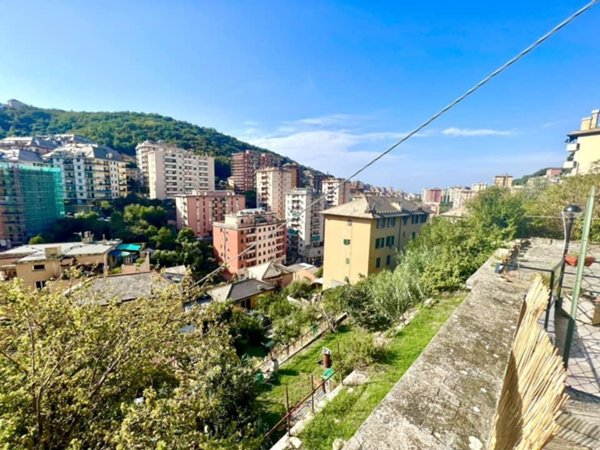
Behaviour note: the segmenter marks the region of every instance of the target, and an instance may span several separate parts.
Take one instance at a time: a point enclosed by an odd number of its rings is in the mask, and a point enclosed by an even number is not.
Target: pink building
[[[427,188],[423,189],[422,196],[422,203],[427,204],[438,204],[442,203],[443,190],[439,188]]]
[[[206,191],[191,195],[182,195],[175,198],[178,229],[189,228],[193,230],[197,236],[202,237],[211,236],[214,222],[224,221],[226,214],[231,214],[245,209],[245,196],[231,191]]]
[[[552,178],[560,176],[562,173],[563,168],[548,168],[545,176],[548,178]]]
[[[286,233],[285,221],[277,218],[273,213],[258,209],[246,209],[233,214],[227,214],[223,222],[214,222],[213,227],[213,247],[216,258],[220,263],[226,262],[227,268],[224,272],[225,278],[231,278],[237,274],[243,269],[272,261],[278,263],[283,263],[286,256]],[[246,250],[255,244],[250,250]]]

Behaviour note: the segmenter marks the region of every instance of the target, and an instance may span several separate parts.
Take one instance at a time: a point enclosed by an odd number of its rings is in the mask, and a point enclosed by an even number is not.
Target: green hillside
[[[44,109],[31,106],[12,108],[0,104],[0,139],[9,136],[21,136],[72,133],[80,134],[97,142],[111,147],[121,152],[133,155],[137,144],[147,139],[168,141],[183,147],[216,156],[216,168],[217,176],[222,179],[229,175],[230,157],[233,153],[248,149],[268,151],[251,145],[212,129],[203,127],[157,114],[151,114],[132,112],[78,112],[53,109]],[[284,158],[285,162],[290,162],[289,158]]]

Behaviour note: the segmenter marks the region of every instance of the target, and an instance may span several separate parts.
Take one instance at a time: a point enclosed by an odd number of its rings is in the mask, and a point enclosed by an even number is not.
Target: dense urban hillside
[[[136,145],[146,139],[163,140],[174,143],[184,148],[188,148],[207,153],[217,158],[217,176],[222,178],[228,174],[230,157],[233,153],[249,149],[268,151],[254,146],[227,135],[220,133],[214,129],[203,127],[157,114],[130,112],[80,112],[38,108],[33,106],[19,104],[16,108],[0,104],[0,139],[9,136],[21,136],[66,133],[77,133],[127,154],[134,154]]]

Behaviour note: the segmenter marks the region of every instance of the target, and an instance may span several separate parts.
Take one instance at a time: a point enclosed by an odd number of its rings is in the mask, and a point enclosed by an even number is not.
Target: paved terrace
[[[595,256],[598,262],[585,269],[581,292],[576,317],[576,327],[569,359],[567,385],[573,389],[600,398],[600,326],[593,326],[591,322],[594,312],[593,300],[600,296],[600,246],[591,244],[589,254]],[[552,269],[561,259],[563,248],[563,241],[540,239],[534,239],[531,246],[523,250],[519,255],[518,261],[525,265]],[[568,320],[562,313],[552,310],[549,331],[562,355]],[[563,310],[570,311],[571,306],[571,294],[575,279],[576,267],[567,266],[563,286]],[[570,245],[571,252],[577,253],[579,248],[579,242]],[[526,277],[530,271],[521,268],[517,273]]]

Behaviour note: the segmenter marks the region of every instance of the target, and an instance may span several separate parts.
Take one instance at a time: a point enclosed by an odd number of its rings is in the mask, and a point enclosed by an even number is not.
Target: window
[[[386,258],[386,264],[387,266],[391,265],[391,255],[387,255]]]
[[[394,245],[395,241],[395,236],[388,236],[386,239],[386,246],[388,247],[392,247]]]
[[[403,223],[403,225],[407,225],[409,218],[409,216],[404,216],[402,217]]]
[[[346,264],[350,264],[350,258],[345,258],[345,262]]]
[[[415,239],[416,237],[416,232],[412,232],[412,239]]]
[[[394,217],[392,217],[387,219],[387,227],[395,227],[396,223],[396,218]]]
[[[343,242],[344,245],[350,245],[351,240],[349,239],[344,239]]]
[[[384,238],[377,238],[375,241],[375,247],[376,249],[383,248],[384,246],[385,241]]]
[[[43,264],[34,264],[33,266],[33,270],[36,271],[44,271],[45,269],[45,265]]]
[[[419,216],[413,215],[411,217],[411,223],[414,224],[418,223],[418,217]]]
[[[377,223],[376,228],[381,229],[381,228],[385,228],[386,224],[386,219],[384,218],[379,218],[377,221]]]
[[[421,217],[421,223],[426,223],[427,221],[428,216],[427,214],[423,214]]]
[[[350,219],[347,220],[347,225],[350,226],[352,226],[352,220]]]
[[[45,286],[46,282],[47,281],[36,281],[35,284],[36,289],[41,289]]]
[[[379,257],[377,258],[376,259],[376,268],[380,268],[381,264],[381,258]]]

